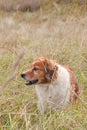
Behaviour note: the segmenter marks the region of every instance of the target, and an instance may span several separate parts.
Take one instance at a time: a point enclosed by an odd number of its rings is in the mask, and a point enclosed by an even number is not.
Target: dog
[[[37,59],[31,64],[30,69],[21,74],[21,77],[26,81],[26,85],[36,85],[36,90],[38,98],[38,107],[41,113],[43,114],[49,107],[53,109],[60,108],[65,108],[69,103],[73,103],[78,101],[80,92],[80,86],[77,81],[76,78],[75,73],[74,75],[73,69],[67,66],[63,66],[56,63],[55,61],[44,58],[40,58],[38,59]]]

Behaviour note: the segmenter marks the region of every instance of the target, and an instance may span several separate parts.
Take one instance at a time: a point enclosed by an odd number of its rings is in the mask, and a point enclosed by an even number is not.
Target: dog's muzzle
[[[29,80],[26,76],[26,74],[22,73],[21,76],[26,82],[25,84],[28,85],[32,85],[38,83],[38,79]]]

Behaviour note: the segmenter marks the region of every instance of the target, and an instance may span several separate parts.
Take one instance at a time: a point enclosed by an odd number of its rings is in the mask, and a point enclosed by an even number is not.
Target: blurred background
[[[86,130],[87,128],[87,69],[87,0],[14,0],[0,0],[0,90],[0,130],[59,130]],[[37,107],[36,102],[37,104],[37,98],[34,86],[30,87],[26,87],[24,81],[20,77],[21,72],[22,72],[29,68],[30,62],[39,57],[43,57],[55,60],[57,63],[64,65],[68,65],[72,67],[76,74],[77,78],[79,82],[83,87],[83,95],[80,100],[78,104],[71,106],[65,110],[59,110],[52,114],[49,110],[44,117],[40,116]],[[18,61],[20,55],[22,49],[23,53],[23,57]],[[14,67],[17,59],[18,62]],[[11,74],[15,72],[15,75]],[[10,76],[15,76],[11,77]]]

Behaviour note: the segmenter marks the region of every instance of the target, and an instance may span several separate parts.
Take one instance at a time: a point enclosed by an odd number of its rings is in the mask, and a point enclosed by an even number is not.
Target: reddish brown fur
[[[30,78],[31,79],[35,79],[36,78],[40,79],[41,83],[47,83],[47,79],[45,77],[45,69],[43,63],[46,61],[42,60],[38,60],[40,59],[36,60],[37,61],[33,62],[29,70],[26,72],[26,76]],[[36,67],[38,68],[38,71],[36,72],[34,72],[33,68]]]
[[[57,66],[56,66],[54,61],[42,58],[41,58],[39,59],[38,59],[32,63],[31,67],[30,68],[26,73],[26,76],[30,78],[28,79],[32,79],[30,80],[37,78],[40,80],[40,83],[49,83],[56,79],[57,78],[56,71],[58,69]],[[34,72],[33,68],[36,67],[38,68],[38,71],[36,72]],[[52,73],[51,75],[52,72],[53,70],[53,74],[54,73],[52,77],[51,78]]]
[[[73,102],[77,102],[79,97],[79,93],[80,89],[79,91],[80,87],[76,79],[76,77],[73,71],[73,69],[67,66],[64,66],[64,69],[65,67],[68,71],[70,75],[70,80],[72,88],[71,87],[71,92],[70,101]]]

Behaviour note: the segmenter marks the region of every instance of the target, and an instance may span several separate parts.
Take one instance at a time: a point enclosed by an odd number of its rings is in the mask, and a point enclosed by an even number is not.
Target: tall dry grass
[[[87,128],[87,77],[87,20],[87,13],[82,10],[81,12],[82,6],[81,8],[76,5],[70,6],[72,5],[61,5],[63,6],[58,5],[54,5],[51,10],[47,9],[50,7],[38,11],[34,13],[24,12],[26,13],[20,12],[9,12],[11,13],[4,12],[0,12],[0,47],[1,45],[0,52],[0,129],[3,130],[61,130],[86,130]],[[75,105],[71,105],[64,110],[58,110],[54,113],[48,110],[44,116],[40,115],[36,104],[37,98],[34,86],[30,87],[29,88],[25,86],[24,81],[20,77],[20,73],[29,68],[30,63],[37,57],[45,57],[56,60],[60,64],[72,66],[76,74],[77,78],[79,82],[83,87],[83,94],[80,98],[82,99]],[[15,78],[7,84],[4,90],[3,94],[1,94],[2,89],[2,85],[7,79],[12,71],[12,67],[17,58],[21,48],[24,48],[25,54],[23,58],[20,62],[18,68],[16,68],[17,74]]]

